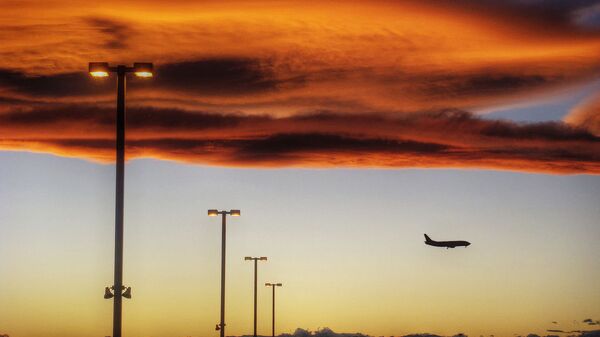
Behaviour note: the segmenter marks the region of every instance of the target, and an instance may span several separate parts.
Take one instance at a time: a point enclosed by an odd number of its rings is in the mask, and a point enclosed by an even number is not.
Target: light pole
[[[240,210],[220,211],[213,209],[208,209],[208,216],[215,217],[221,214],[222,218],[222,236],[221,259],[221,300],[220,319],[220,323],[216,326],[216,330],[220,330],[220,337],[225,337],[225,271],[226,245],[226,215],[236,216],[240,216],[241,214]]]
[[[272,287],[272,337],[276,336],[275,335],[275,288],[277,287],[281,287],[282,285],[282,283],[265,283],[265,286],[269,286]]]
[[[260,261],[266,261],[268,257],[245,257],[246,261],[250,260],[254,261],[254,328],[253,337],[257,337],[257,262]]]
[[[123,284],[123,234],[124,194],[124,174],[125,142],[125,107],[126,73],[134,73],[136,76],[146,78],[153,76],[153,63],[134,63],[133,67],[121,65],[111,67],[107,62],[91,62],[89,65],[89,72],[92,77],[107,77],[111,73],[117,73],[117,115],[116,132],[117,136],[116,147],[116,194],[115,217],[115,251],[114,274],[114,283],[112,287],[106,287],[104,298],[109,299],[114,297],[113,320],[113,337],[121,337],[122,323],[122,297],[131,298],[131,287],[125,288]],[[112,288],[114,293],[110,292]]]

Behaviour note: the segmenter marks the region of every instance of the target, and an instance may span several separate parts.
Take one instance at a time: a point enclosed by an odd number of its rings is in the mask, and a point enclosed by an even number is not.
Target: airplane
[[[427,234],[424,234],[425,238],[426,239],[425,244],[432,246],[439,247],[454,248],[458,246],[464,246],[465,248],[471,244],[470,242],[466,241],[435,241],[430,238]]]

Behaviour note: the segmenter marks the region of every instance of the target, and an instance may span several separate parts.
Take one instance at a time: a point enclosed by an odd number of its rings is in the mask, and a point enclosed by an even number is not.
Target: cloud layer
[[[4,48],[0,52],[0,148],[6,150],[30,150],[104,161],[113,159],[114,80],[92,81],[85,72],[88,61],[155,61],[156,77],[149,81],[130,79],[128,97],[129,117],[128,158],[149,157],[204,164],[249,167],[430,167],[487,168],[556,173],[600,173],[598,104],[593,102],[574,111],[563,121],[527,124],[480,119],[473,111],[503,106],[525,98],[541,99],[557,90],[600,77],[600,32],[595,27],[595,16],[581,14],[587,9],[594,9],[597,2],[475,1],[424,1],[351,3],[334,1],[313,5],[298,1],[217,2],[208,0],[193,5],[186,2],[129,4],[127,10],[109,1],[101,7],[80,7],[58,0],[52,8],[41,8],[37,2],[0,4],[4,17],[0,33]]]
[[[253,115],[210,113],[195,111],[134,107],[128,111],[128,158],[145,157],[164,158],[199,164],[251,167],[380,167],[389,168],[412,167],[475,167],[558,173],[600,173],[600,138],[583,129],[556,122],[526,124],[482,119],[468,112],[453,110],[392,116],[377,113],[341,114],[326,112],[275,118],[269,115]],[[11,111],[0,115],[0,130],[4,136],[0,148],[11,150],[28,149],[87,158],[110,162],[114,157],[113,108],[80,104],[76,106],[61,105],[25,111]]]

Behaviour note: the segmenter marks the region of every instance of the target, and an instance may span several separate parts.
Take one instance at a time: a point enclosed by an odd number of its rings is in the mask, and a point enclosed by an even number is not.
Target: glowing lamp
[[[219,214],[218,210],[214,209],[209,209],[208,212],[208,216],[214,217],[218,215]]]
[[[89,72],[91,76],[96,77],[107,77],[110,70],[109,66],[107,62],[90,62],[89,65]]]
[[[230,212],[229,212],[231,216],[239,216],[241,215],[241,211],[239,210],[230,210]]]
[[[134,74],[139,77],[146,78],[153,77],[153,64],[151,63],[134,63]]]

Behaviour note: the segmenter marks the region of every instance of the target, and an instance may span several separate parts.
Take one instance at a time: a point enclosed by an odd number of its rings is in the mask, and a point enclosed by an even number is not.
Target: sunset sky
[[[278,291],[278,333],[327,327],[336,331],[392,336],[420,333],[510,336],[598,329],[600,317],[600,76],[600,1],[559,0],[357,1],[17,1],[0,1],[0,333],[15,337],[67,337],[108,336],[112,330],[112,304],[101,296],[113,278],[115,78],[93,79],[87,72],[88,61],[106,61],[112,64],[155,63],[154,79],[128,78],[125,225],[125,284],[133,287],[133,299],[124,301],[124,337],[217,336],[213,326],[219,321],[220,221],[206,216],[207,208],[242,209],[242,217],[230,220],[228,234],[227,335],[252,334],[252,266],[243,256],[269,256],[259,267],[259,282],[283,282]],[[259,334],[270,333],[270,292],[259,288]],[[438,240],[467,239],[473,245],[448,251],[423,245],[423,232]]]

